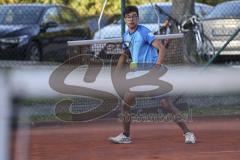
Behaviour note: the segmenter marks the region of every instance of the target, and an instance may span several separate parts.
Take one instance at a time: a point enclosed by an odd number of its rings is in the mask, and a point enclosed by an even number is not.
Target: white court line
[[[199,152],[197,153],[206,154],[212,154],[225,153],[240,153],[240,150],[238,151],[231,150],[233,151],[229,150],[231,151],[219,151],[205,152]]]

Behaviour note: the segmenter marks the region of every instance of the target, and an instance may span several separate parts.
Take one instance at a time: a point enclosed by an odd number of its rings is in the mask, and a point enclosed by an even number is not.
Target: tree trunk
[[[194,15],[195,11],[194,10],[194,0],[172,0],[172,13],[173,17],[174,17],[181,22],[182,21],[191,16]]]
[[[181,22],[187,19],[193,15],[195,14],[194,7],[194,0],[172,0],[172,16],[180,22]],[[193,35],[192,31],[190,31],[184,35],[184,41],[180,40],[178,42],[180,43],[175,44],[175,45],[179,46],[175,48],[181,48],[184,53],[182,56],[184,59],[184,61],[188,63],[188,62],[193,61],[195,57],[192,55],[196,55],[196,42]],[[174,32],[178,32],[176,27],[174,27]]]
[[[62,4],[63,3],[65,5],[69,5],[70,1],[71,0],[63,0]]]

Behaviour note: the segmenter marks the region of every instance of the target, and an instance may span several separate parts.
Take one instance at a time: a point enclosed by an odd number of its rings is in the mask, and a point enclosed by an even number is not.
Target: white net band
[[[66,42],[68,43],[68,46],[74,46],[89,45],[97,44],[112,43],[120,43],[122,42],[122,38],[113,38],[111,39],[102,39],[88,40],[84,40],[70,41]],[[156,38],[159,39],[174,39],[183,38],[184,35],[181,33],[177,34],[173,34],[163,35],[156,35]]]

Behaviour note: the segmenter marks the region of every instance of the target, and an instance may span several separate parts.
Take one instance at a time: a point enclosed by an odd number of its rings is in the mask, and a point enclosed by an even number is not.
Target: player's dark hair
[[[135,6],[127,6],[125,9],[124,16],[125,18],[126,14],[132,13],[130,12],[136,12],[139,17],[139,15],[138,8]]]

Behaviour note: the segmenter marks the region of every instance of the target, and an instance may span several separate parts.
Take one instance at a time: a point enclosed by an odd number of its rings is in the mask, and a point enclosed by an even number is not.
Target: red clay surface
[[[17,142],[20,147],[15,147],[15,157],[12,159],[37,160],[155,160],[159,159],[164,160],[240,160],[240,120],[237,116],[233,118],[223,118],[195,119],[187,124],[195,132],[198,141],[197,144],[192,145],[184,144],[184,141],[181,130],[173,123],[168,122],[134,123],[132,126],[132,132],[133,144],[112,144],[107,141],[107,137],[119,134],[121,130],[121,123],[115,119],[104,120],[70,125],[32,128],[30,132],[30,142],[28,148],[28,158],[24,156],[27,154],[23,149],[27,149],[25,142],[27,133],[23,131],[17,133],[23,136]]]

